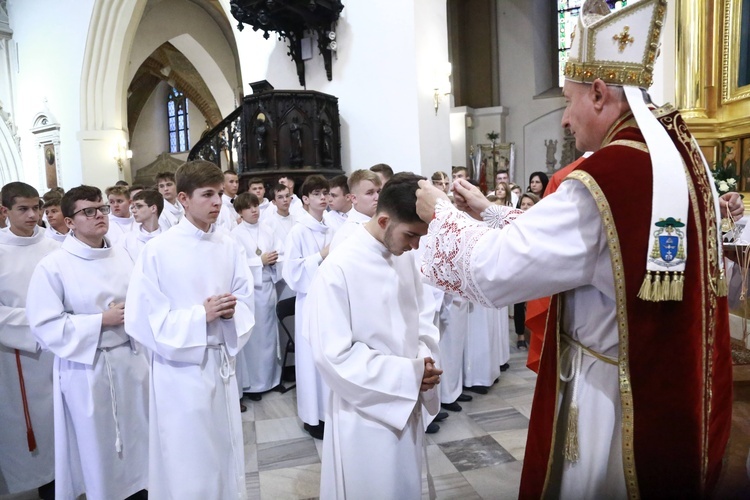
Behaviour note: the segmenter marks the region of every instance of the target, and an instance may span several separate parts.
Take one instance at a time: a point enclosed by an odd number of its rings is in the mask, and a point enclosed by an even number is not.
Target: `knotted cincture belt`
[[[577,399],[578,381],[580,377],[583,356],[587,355],[611,365],[618,366],[618,360],[595,351],[583,345],[565,333],[561,333],[561,341],[566,345],[562,350],[560,380],[572,384],[572,391],[569,409],[563,454],[565,459],[571,462],[576,462],[579,458],[578,427],[578,406]],[[567,373],[563,373],[564,367],[568,368]]]

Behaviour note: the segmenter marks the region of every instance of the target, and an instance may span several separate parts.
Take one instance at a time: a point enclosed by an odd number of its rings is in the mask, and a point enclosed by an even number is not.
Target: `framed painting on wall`
[[[750,191],[750,137],[741,139],[741,156],[739,161],[741,166],[740,169],[740,176],[741,180],[740,185],[740,191],[745,192]]]

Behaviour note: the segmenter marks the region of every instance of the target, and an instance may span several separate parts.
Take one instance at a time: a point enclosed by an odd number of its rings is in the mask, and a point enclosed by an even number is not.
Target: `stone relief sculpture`
[[[550,173],[554,172],[557,161],[555,156],[557,149],[558,141],[550,139],[551,140],[545,140],[544,144],[546,148],[546,162],[547,172]]]
[[[257,151],[257,163],[262,165],[268,163],[267,156],[266,134],[267,136],[266,118],[264,113],[259,113],[256,119],[255,136]]]
[[[290,161],[294,164],[298,164],[302,162],[302,131],[297,118],[294,117],[289,127],[290,141]]]

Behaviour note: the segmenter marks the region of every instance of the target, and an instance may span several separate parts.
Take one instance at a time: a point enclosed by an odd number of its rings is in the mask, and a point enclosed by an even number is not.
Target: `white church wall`
[[[61,178],[57,181],[66,189],[82,183],[81,151],[78,135],[80,128],[80,77],[89,21],[91,17],[94,0],[68,0],[64,1],[48,0],[10,0],[8,4],[11,26],[14,31],[13,39],[17,45],[20,63],[17,77],[16,122],[21,140],[21,155],[23,162],[23,180],[46,192],[46,182],[37,147],[30,131],[35,116],[44,109],[43,99],[60,124],[60,149],[58,158],[61,168]]]
[[[315,45],[313,58],[305,63],[307,88],[338,96],[342,127],[342,164],[347,171],[368,167],[376,163],[387,163],[397,171],[432,172],[450,166],[450,147],[448,107],[444,100],[437,118],[432,107],[432,65],[438,62],[447,63],[447,27],[444,0],[384,0],[376,2],[347,2],[336,29],[339,50],[333,61],[333,81],[327,81],[322,58]],[[288,56],[285,42],[278,41],[272,33],[269,40],[264,40],[261,33],[248,27],[236,34],[244,83],[266,79],[277,89],[301,89],[294,65]],[[417,42],[417,33],[424,39]]]
[[[531,121],[525,125],[523,133],[523,140],[525,164],[526,169],[524,177],[516,179],[526,188],[530,174],[537,171],[545,172],[550,177],[557,170],[564,166],[560,164],[563,141],[563,130],[560,125],[564,109],[556,109]],[[555,164],[551,166],[547,165],[547,144],[556,142],[556,146],[551,146],[555,151]]]

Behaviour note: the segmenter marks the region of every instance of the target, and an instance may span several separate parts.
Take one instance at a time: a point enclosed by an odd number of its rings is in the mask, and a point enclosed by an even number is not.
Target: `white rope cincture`
[[[108,358],[108,349],[99,349],[104,358],[110,389],[111,399],[111,403],[116,435],[115,446],[117,454],[122,453],[122,448],[123,450],[121,435],[119,427],[116,392],[113,380],[112,370],[110,362]]]

